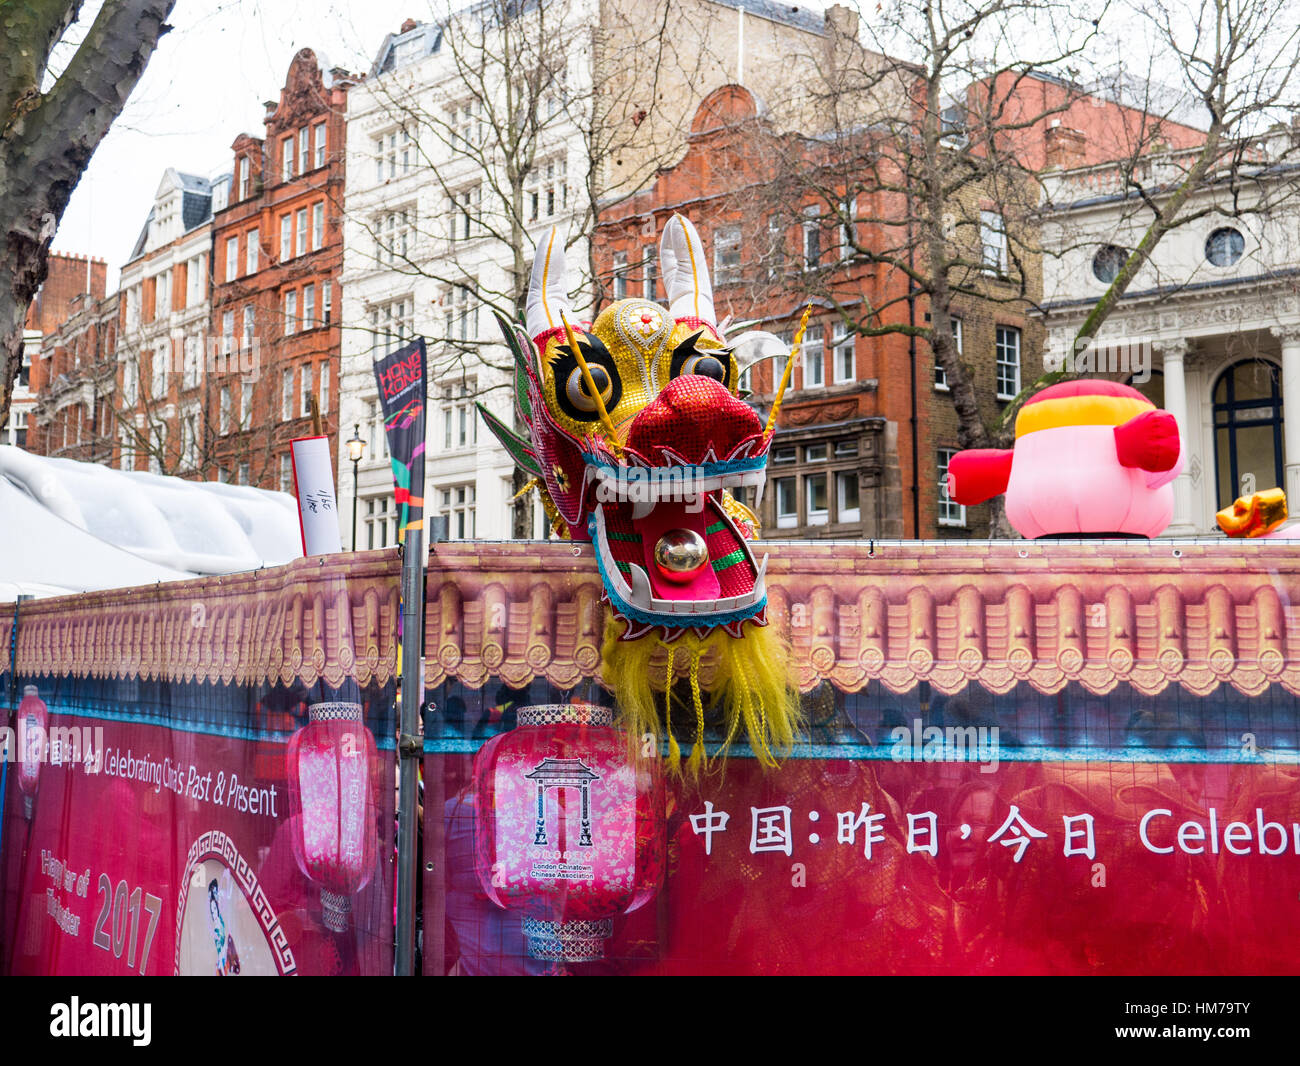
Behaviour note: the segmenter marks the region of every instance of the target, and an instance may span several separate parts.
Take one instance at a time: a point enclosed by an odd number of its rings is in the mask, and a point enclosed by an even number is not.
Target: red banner
[[[362,555],[350,573],[312,561],[261,574],[23,605],[19,615],[14,691],[24,694],[9,725],[15,761],[7,768],[1,842],[4,972],[16,974],[384,974],[392,972],[393,716],[397,559]],[[42,648],[67,648],[69,659],[39,654]]]

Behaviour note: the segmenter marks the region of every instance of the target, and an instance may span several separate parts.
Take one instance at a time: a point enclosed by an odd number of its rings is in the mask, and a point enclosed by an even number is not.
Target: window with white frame
[[[292,419],[293,415],[294,383],[294,374],[292,368],[282,371],[281,421],[288,421]]]
[[[855,249],[857,230],[856,222],[857,208],[857,200],[855,198],[841,203],[840,209],[843,220],[840,226],[840,260],[844,261],[852,258],[855,253]]]
[[[186,307],[196,306],[204,300],[206,293],[206,279],[207,255],[198,255],[189,260],[187,267],[187,290]]]
[[[717,228],[714,233],[714,267],[713,278],[714,284],[735,284],[741,281],[741,263],[742,241],[741,227],[737,224]]]
[[[856,334],[847,330],[845,323],[837,322],[833,330],[833,379],[835,384],[844,384],[856,381]]]
[[[312,398],[315,394],[313,383],[312,368],[311,364],[304,364],[300,373],[300,381],[302,393],[302,403],[300,416],[304,418],[310,417]]]
[[[322,282],[321,313],[321,325],[330,325],[332,318],[332,310],[333,288],[332,281],[328,279]]]
[[[283,300],[283,332],[285,336],[289,336],[297,332],[298,325],[297,302],[297,290],[289,290],[284,293]]]
[[[202,341],[200,336],[195,334],[185,336],[182,341],[182,378],[183,388],[189,389],[196,387],[199,383],[202,367]]]
[[[836,497],[836,521],[841,524],[856,523],[861,520],[859,478],[857,470],[837,471],[835,475]]]
[[[320,250],[324,244],[325,214],[325,203],[321,201],[314,204],[312,208],[311,250]]]
[[[657,266],[657,251],[653,246],[649,246],[643,251],[642,264],[643,298],[650,301],[657,300],[658,277]]]
[[[245,259],[245,274],[254,274],[259,268],[260,237],[258,228],[254,227],[248,231],[246,236]]]
[[[398,517],[395,504],[393,508],[389,508],[389,497],[384,495],[365,500],[365,548],[372,549],[394,545],[398,540]]]
[[[250,195],[251,189],[249,157],[245,156],[239,159],[238,164],[238,181],[239,197],[241,200],[245,199]]]
[[[291,456],[287,453],[280,455],[280,492],[293,493],[294,489],[292,463]]]
[[[454,242],[472,239],[476,234],[476,221],[481,203],[481,187],[476,185],[453,194],[450,203],[450,239]]]
[[[402,176],[410,172],[414,163],[414,148],[409,132],[404,128],[399,128],[375,138],[376,178],[377,183]]]
[[[137,401],[138,369],[135,361],[126,361],[123,367],[123,397],[127,407],[134,407]]]
[[[752,379],[753,365],[747,366],[739,373],[737,387],[738,391],[742,396],[753,392]]]
[[[249,381],[242,381],[240,388],[240,427],[246,429],[252,427],[252,415],[253,383]],[[247,483],[246,480],[239,483]]]
[[[292,222],[292,216],[289,212],[280,217],[280,240],[279,245],[280,261],[286,261],[293,257]]]
[[[997,326],[995,342],[996,387],[998,400],[1012,400],[1020,392],[1021,386],[1020,358],[1021,346],[1021,332],[1018,328],[1006,326]]]
[[[473,539],[475,535],[475,486],[470,484],[441,488],[439,514],[447,519],[447,531],[448,539],[453,540]]]
[[[449,108],[449,121],[452,131],[451,137],[453,150],[465,151],[481,145],[484,139],[484,129],[482,105],[481,100],[470,100]]]
[[[797,487],[799,480],[795,477],[784,477],[775,479],[775,504],[777,528],[782,529],[797,528],[799,523]]]
[[[980,211],[980,226],[982,253],[981,260],[986,273],[1005,274],[1008,268],[1008,245],[1004,219],[1000,213],[993,211]]]
[[[243,308],[242,319],[243,336],[242,343],[243,348],[247,350],[252,347],[254,338],[254,321],[255,311],[253,305],[249,304]]]
[[[307,221],[308,213],[306,207],[296,210],[296,255],[301,256],[307,253],[308,247],[308,226]]]
[[[414,302],[410,296],[372,307],[370,312],[372,332],[376,349],[382,353],[392,350],[414,335],[413,324],[413,312]]]
[[[963,353],[963,347],[964,329],[962,319],[954,316],[949,319],[956,353],[960,358]],[[945,370],[936,358],[935,365],[935,381],[934,386],[937,391],[948,391],[949,387]]]
[[[311,149],[308,129],[304,127],[298,131],[299,162],[298,173],[304,174],[311,170]]]
[[[240,463],[238,469],[238,484],[245,485],[251,485],[250,463],[246,461]]]
[[[475,407],[471,398],[475,390],[473,382],[463,382],[457,385],[443,387],[442,396],[443,445],[445,449],[465,448],[476,444],[477,419]]]
[[[286,182],[292,179],[294,175],[295,140],[292,134],[281,139],[281,149],[282,181]]]
[[[328,414],[330,407],[330,393],[331,363],[323,362],[319,365],[318,382],[318,399],[319,409],[322,415]]]
[[[168,369],[170,349],[175,340],[169,338],[151,352],[151,386],[150,397],[155,400],[164,397],[166,390],[166,377]]]
[[[412,233],[413,211],[410,207],[385,213],[376,220],[377,261],[393,266],[405,264],[412,249]]]
[[[952,458],[958,451],[953,448],[938,448],[938,525],[943,526],[966,526],[966,508],[953,500],[949,494],[949,465]]]
[[[823,327],[819,325],[808,325],[802,341],[803,385],[805,389],[825,386],[825,356],[823,338]]]
[[[171,288],[172,273],[170,269],[162,272],[156,277],[155,288],[155,319],[169,315],[172,309]]]
[[[478,302],[475,296],[473,282],[452,287],[444,297],[446,336],[448,340],[470,341],[478,339]]]
[[[134,470],[135,466],[134,444],[131,432],[128,428],[124,427],[120,431],[119,444],[120,449],[119,468],[124,471]]]
[[[314,164],[316,168],[324,167],[326,160],[327,138],[327,129],[325,120],[314,124],[313,131],[314,149],[315,157]]]
[[[224,311],[222,315],[221,348],[222,355],[230,355],[234,346],[234,325],[235,314],[233,309]]]
[[[567,159],[561,158],[538,163],[525,187],[526,207],[529,223],[552,217],[568,207],[568,190],[566,181]]]
[[[367,421],[369,441],[368,456],[374,460],[385,460],[389,457],[387,437],[385,430],[382,407],[378,400],[370,400],[368,404],[369,416]]]
[[[802,227],[802,240],[803,262],[804,269],[809,271],[817,269],[820,264],[822,253],[822,231],[818,208],[814,206],[806,208],[804,212],[805,218]]]
[[[302,288],[302,329],[307,330],[315,328],[317,324],[315,319],[316,309],[315,304],[316,290],[314,284],[309,283]]]
[[[181,426],[182,441],[181,446],[181,464],[183,468],[191,470],[196,469],[198,465],[199,445],[198,435],[199,415],[196,409],[192,409],[184,415]]]
[[[766,276],[769,281],[773,280],[780,276],[783,269],[786,251],[786,235],[784,222],[779,214],[773,214],[768,218],[767,231],[767,247],[763,257],[766,267]]]
[[[234,280],[238,275],[238,237],[231,237],[226,240],[225,273],[225,278],[227,282]]]
[[[620,251],[613,253],[613,274],[612,279],[613,299],[618,300],[626,299],[628,295],[628,273],[627,252]]]

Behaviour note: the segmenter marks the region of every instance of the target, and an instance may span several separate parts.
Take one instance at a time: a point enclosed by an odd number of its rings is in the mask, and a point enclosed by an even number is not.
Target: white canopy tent
[[[0,599],[12,599],[15,594],[52,595],[242,571],[285,563],[302,555],[296,503],[290,495],[242,486],[198,482],[144,473],[124,472],[93,464],[36,456],[11,446],[0,446]]]

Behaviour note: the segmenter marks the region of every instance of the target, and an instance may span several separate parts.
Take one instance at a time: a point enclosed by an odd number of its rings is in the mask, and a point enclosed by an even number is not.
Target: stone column
[[[1300,322],[1293,322],[1269,329],[1281,344],[1281,378],[1284,458],[1284,488],[1287,495],[1289,511],[1293,514],[1300,512]]]
[[[1155,352],[1161,357],[1164,382],[1165,409],[1175,416],[1184,450],[1184,471],[1173,481],[1174,499],[1174,513],[1166,534],[1172,536],[1191,536],[1198,531],[1191,514],[1192,487],[1188,468],[1192,460],[1191,449],[1192,441],[1188,431],[1189,421],[1185,374],[1185,359],[1190,349],[1187,339],[1177,338],[1172,340],[1156,341],[1153,346]],[[1209,469],[1212,465],[1207,466],[1202,456],[1202,466]]]

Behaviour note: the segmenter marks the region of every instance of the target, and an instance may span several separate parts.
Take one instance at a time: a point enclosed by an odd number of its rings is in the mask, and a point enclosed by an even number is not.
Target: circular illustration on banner
[[[187,891],[182,902],[176,971],[181,975],[253,976],[275,975],[281,972],[261,923],[231,871],[220,859],[208,858],[191,868]]]

